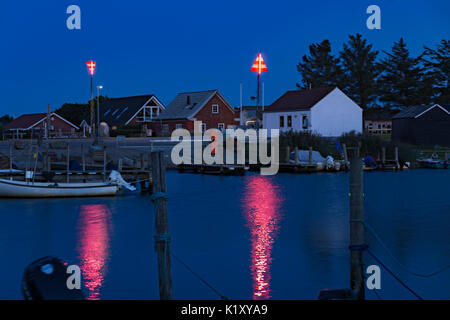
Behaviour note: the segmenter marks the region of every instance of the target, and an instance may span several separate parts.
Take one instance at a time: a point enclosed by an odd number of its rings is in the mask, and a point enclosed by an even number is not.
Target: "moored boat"
[[[35,198],[58,197],[82,197],[105,196],[113,196],[120,190],[120,186],[116,183],[106,182],[66,183],[46,182],[19,181],[15,180],[0,179],[0,197],[13,198]]]

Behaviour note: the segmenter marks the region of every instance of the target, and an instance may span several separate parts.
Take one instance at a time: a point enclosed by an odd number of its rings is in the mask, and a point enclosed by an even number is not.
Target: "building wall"
[[[75,128],[66,122],[55,116],[51,116],[51,122],[50,133],[54,134],[58,134],[60,133],[66,135],[75,133]],[[43,120],[45,121],[42,121],[32,128],[37,130],[40,129],[44,130],[46,121],[46,119]]]
[[[289,112],[263,112],[263,128],[268,129],[278,129],[282,132],[291,131],[289,130],[298,131],[306,131],[311,129],[311,111],[293,111]],[[308,120],[308,127],[305,129],[303,126],[303,116],[306,116]],[[280,128],[280,117],[284,117],[284,126]],[[288,127],[288,116],[291,116],[292,122],[292,126]]]
[[[398,142],[407,143],[424,146],[432,146],[437,145],[450,147],[450,116],[442,110],[438,108],[435,108],[417,118],[407,119],[393,119],[392,140]]]
[[[343,93],[340,89],[336,88],[314,106],[311,110],[311,130],[314,132],[326,137],[337,137],[347,132],[354,131],[361,133],[363,129],[363,111],[356,103]]]
[[[160,121],[156,120],[148,124],[148,128],[152,128],[154,136],[170,135],[172,131],[176,129],[176,124],[181,124],[183,128],[193,132],[194,126],[194,121],[201,121],[206,124],[206,129],[218,128],[219,123],[224,123],[224,129],[239,125],[239,113],[232,110],[226,105],[220,97],[217,94],[212,97],[198,113],[194,115],[192,120],[185,119],[165,120]],[[219,106],[219,113],[217,114],[212,113],[212,107],[215,103]]]
[[[239,125],[239,113],[232,110],[225,103],[216,93],[206,104],[194,117],[197,121],[201,121],[206,124],[206,129],[217,128],[219,123],[224,123],[225,129],[231,126]],[[212,105],[217,104],[219,107],[219,113],[217,114],[212,113]]]
[[[336,137],[351,131],[362,132],[363,126],[363,116],[362,109],[342,92],[336,88],[320,101],[312,108],[308,111],[274,112],[265,112],[263,115],[263,127],[267,129],[280,129],[280,131],[302,131],[309,130],[327,137]],[[302,118],[307,115],[308,123],[308,128],[304,130]],[[287,126],[287,115],[292,116],[292,128]],[[285,116],[284,127],[280,128],[280,116]]]

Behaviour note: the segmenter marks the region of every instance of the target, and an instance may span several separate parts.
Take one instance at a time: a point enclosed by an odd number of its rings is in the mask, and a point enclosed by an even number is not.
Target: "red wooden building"
[[[170,135],[172,131],[178,128],[184,128],[193,131],[194,127],[194,121],[201,121],[203,131],[208,129],[215,128],[222,130],[239,125],[239,114],[217,90],[206,91],[179,93],[171,103],[166,108],[152,123],[152,129],[156,135]]]
[[[51,113],[47,121],[47,113],[38,113],[36,114],[25,114],[20,116],[9,123],[5,127],[5,129],[13,133],[15,137],[20,137],[31,132],[39,132],[45,135],[48,133],[48,137],[69,137],[74,136],[79,127],[70,122],[59,115],[55,113]],[[47,123],[49,123],[49,127],[47,131]]]

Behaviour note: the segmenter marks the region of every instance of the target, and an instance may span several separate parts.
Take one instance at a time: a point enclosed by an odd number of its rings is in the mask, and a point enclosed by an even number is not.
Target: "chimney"
[[[187,105],[190,105],[190,97],[191,96],[187,95]]]

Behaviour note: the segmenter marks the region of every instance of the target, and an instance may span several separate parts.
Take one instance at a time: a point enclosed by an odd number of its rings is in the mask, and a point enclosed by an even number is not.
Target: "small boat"
[[[0,179],[0,197],[7,198],[38,198],[61,197],[84,197],[107,196],[114,196],[123,187],[135,192],[136,188],[125,181],[121,176],[119,172],[113,170],[110,175],[108,181],[102,182],[65,183],[49,181],[50,182],[35,182],[31,180],[21,181],[16,180]],[[31,175],[25,177],[31,178],[33,176]],[[26,172],[28,173],[32,174],[32,172]]]
[[[433,158],[428,158],[426,159],[421,159],[418,161],[420,165],[420,167],[425,168],[440,169],[444,169],[448,168],[448,164],[445,160],[441,160]]]
[[[15,198],[32,198],[55,197],[80,197],[103,196],[113,196],[120,190],[120,186],[116,183],[105,182],[83,183],[67,183],[45,182],[17,181],[15,180],[0,179],[0,197]]]

